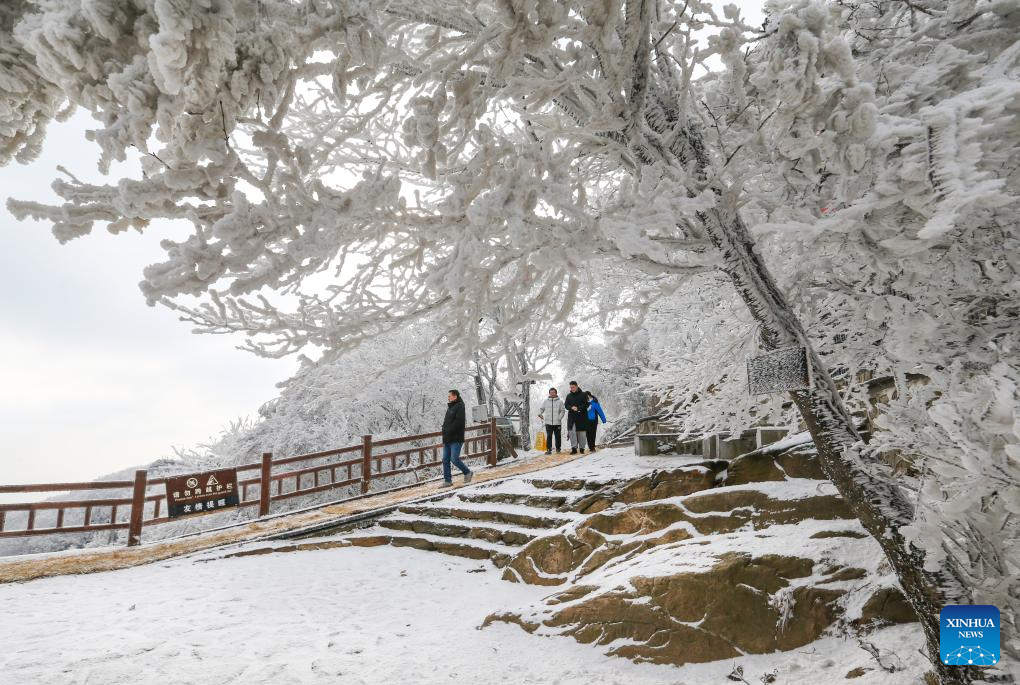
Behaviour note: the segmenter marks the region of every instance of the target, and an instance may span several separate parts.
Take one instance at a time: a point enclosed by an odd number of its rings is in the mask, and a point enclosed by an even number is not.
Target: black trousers
[[[598,425],[597,421],[587,423],[585,430],[587,439],[588,449],[594,451]]]
[[[556,451],[560,451],[562,446],[561,425],[557,424],[558,425],[545,424],[546,440],[546,446],[548,451],[553,450],[553,439],[555,436],[555,447]]]

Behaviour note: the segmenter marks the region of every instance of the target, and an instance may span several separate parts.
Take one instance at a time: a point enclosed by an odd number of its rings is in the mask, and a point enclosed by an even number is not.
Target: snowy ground
[[[551,480],[573,478],[583,478],[593,481],[636,478],[656,470],[672,469],[687,464],[703,461],[703,457],[690,455],[678,455],[636,456],[632,446],[600,449],[581,458],[558,466],[543,470],[540,474],[532,474],[533,478]]]
[[[725,677],[738,661],[750,683],[761,674],[779,667],[778,683],[818,683],[842,678],[851,668],[874,665],[856,643],[833,638],[820,641],[792,653],[680,668],[635,663],[603,655],[602,650],[562,637],[531,636],[515,626],[498,624],[478,630],[485,616],[498,608],[536,601],[549,589],[505,582],[490,564],[404,548],[337,549],[212,560],[213,555],[99,574],[61,577],[0,586],[0,681],[7,683],[69,684],[118,683],[435,683],[596,683],[659,684],[729,682]],[[916,625],[891,629],[874,638],[886,648],[893,647],[907,660],[920,643]],[[870,671],[854,683],[909,683],[913,667],[899,675]]]
[[[23,583],[0,584],[0,683],[64,684],[247,683],[301,684],[490,683],[665,685],[740,682],[726,679],[735,666],[742,666],[744,680],[757,685],[765,673],[776,673],[775,684],[840,682],[857,667],[869,669],[852,683],[915,684],[924,665],[917,652],[922,640],[916,624],[885,629],[868,638],[881,648],[884,663],[898,666],[896,673],[883,672],[855,641],[829,637],[792,652],[682,667],[640,664],[604,655],[608,648],[583,645],[568,637],[532,635],[505,622],[479,629],[488,614],[537,603],[555,589],[505,582],[493,564],[403,547],[337,548],[223,558],[225,554],[286,543],[248,543],[225,550],[214,549],[188,557],[110,572],[45,578]],[[499,491],[529,490],[525,478],[579,478],[605,480],[634,476],[691,461],[690,457],[636,457],[626,448],[601,452],[586,458],[501,482]],[[481,483],[472,489],[486,490],[494,485]]]

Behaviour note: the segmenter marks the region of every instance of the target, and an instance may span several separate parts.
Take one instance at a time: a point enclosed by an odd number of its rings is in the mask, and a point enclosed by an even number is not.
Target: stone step
[[[507,492],[468,491],[457,496],[463,501],[481,503],[500,503],[521,505],[543,509],[556,509],[564,505],[573,498],[567,495],[534,494]]]
[[[378,520],[378,525],[386,529],[428,534],[440,537],[480,540],[512,546],[522,546],[539,536],[536,530],[489,522],[477,524],[456,522],[450,519],[395,517]]]
[[[572,517],[544,515],[544,510],[537,510],[519,506],[493,503],[469,506],[473,503],[465,502],[461,505],[453,503],[447,504],[441,505],[406,505],[399,508],[401,513],[423,518],[458,519],[464,520],[496,522],[528,528],[549,529],[556,528],[571,521]]]
[[[434,551],[446,554],[473,559],[489,559],[499,568],[505,567],[516,552],[516,548],[496,543],[487,542],[483,540],[456,540],[428,534],[411,532],[390,534],[377,532],[351,536],[345,538],[351,545],[367,547],[389,545],[397,547],[410,547],[426,551]]]
[[[572,479],[532,479],[529,481],[531,485],[537,488],[561,491],[595,491],[611,485],[626,483],[628,479],[611,479],[603,480],[579,478]]]

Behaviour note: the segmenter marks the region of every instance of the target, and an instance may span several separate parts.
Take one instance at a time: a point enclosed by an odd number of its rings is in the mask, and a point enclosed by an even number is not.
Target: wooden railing
[[[274,502],[359,484],[362,495],[370,493],[371,481],[435,467],[442,463],[442,432],[376,440],[370,435],[364,436],[361,444],[325,451],[274,459],[272,453],[263,453],[261,461],[237,466],[240,508],[258,506],[258,517],[268,516]],[[166,478],[148,479],[146,470],[137,470],[134,480],[20,485],[0,485],[0,494],[74,491],[131,490],[131,497],[121,497],[0,504],[0,538],[122,530],[127,529],[127,546],[140,544],[143,527],[174,521],[168,514]],[[468,426],[461,459],[485,458],[489,466],[496,465],[497,444],[492,435],[498,436],[496,423],[494,419],[486,423]],[[27,515],[24,528],[9,529],[11,512]]]

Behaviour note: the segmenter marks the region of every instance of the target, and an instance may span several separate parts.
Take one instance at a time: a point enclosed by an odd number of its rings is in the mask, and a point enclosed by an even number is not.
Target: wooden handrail
[[[257,470],[261,467],[261,462],[249,462],[251,463],[241,464],[233,466],[227,466],[224,468],[232,468],[239,472]],[[149,479],[147,481],[147,487],[153,487],[163,485],[165,485],[168,479],[174,476]],[[127,481],[128,485],[125,487],[131,487],[134,485],[133,481]]]
[[[410,436],[384,439],[382,440],[373,440],[374,447],[380,447],[418,440],[422,440],[442,436],[442,431],[421,434]]]
[[[35,511],[57,509],[71,509],[93,507],[119,506],[132,503],[134,498],[128,498],[80,500],[57,500],[44,502],[0,504],[0,511]],[[144,502],[152,502],[164,499],[166,495],[145,495]]]
[[[273,465],[282,465],[307,460],[357,452],[361,449],[361,445],[356,445],[330,450],[293,456],[281,459],[273,459]]]
[[[54,492],[111,489],[129,489],[133,487],[135,481],[99,481],[97,482],[59,483],[12,485],[0,485],[0,494],[43,492]]]
[[[81,500],[56,501],[48,502],[0,504],[0,511],[35,511],[55,509],[95,507],[118,506],[132,503],[132,498],[109,499]]]
[[[373,446],[379,447],[429,438],[440,437],[443,435],[442,431],[436,431],[422,434],[377,440],[373,440]],[[477,424],[465,427],[465,432],[480,430],[487,430],[489,427],[489,423]]]

